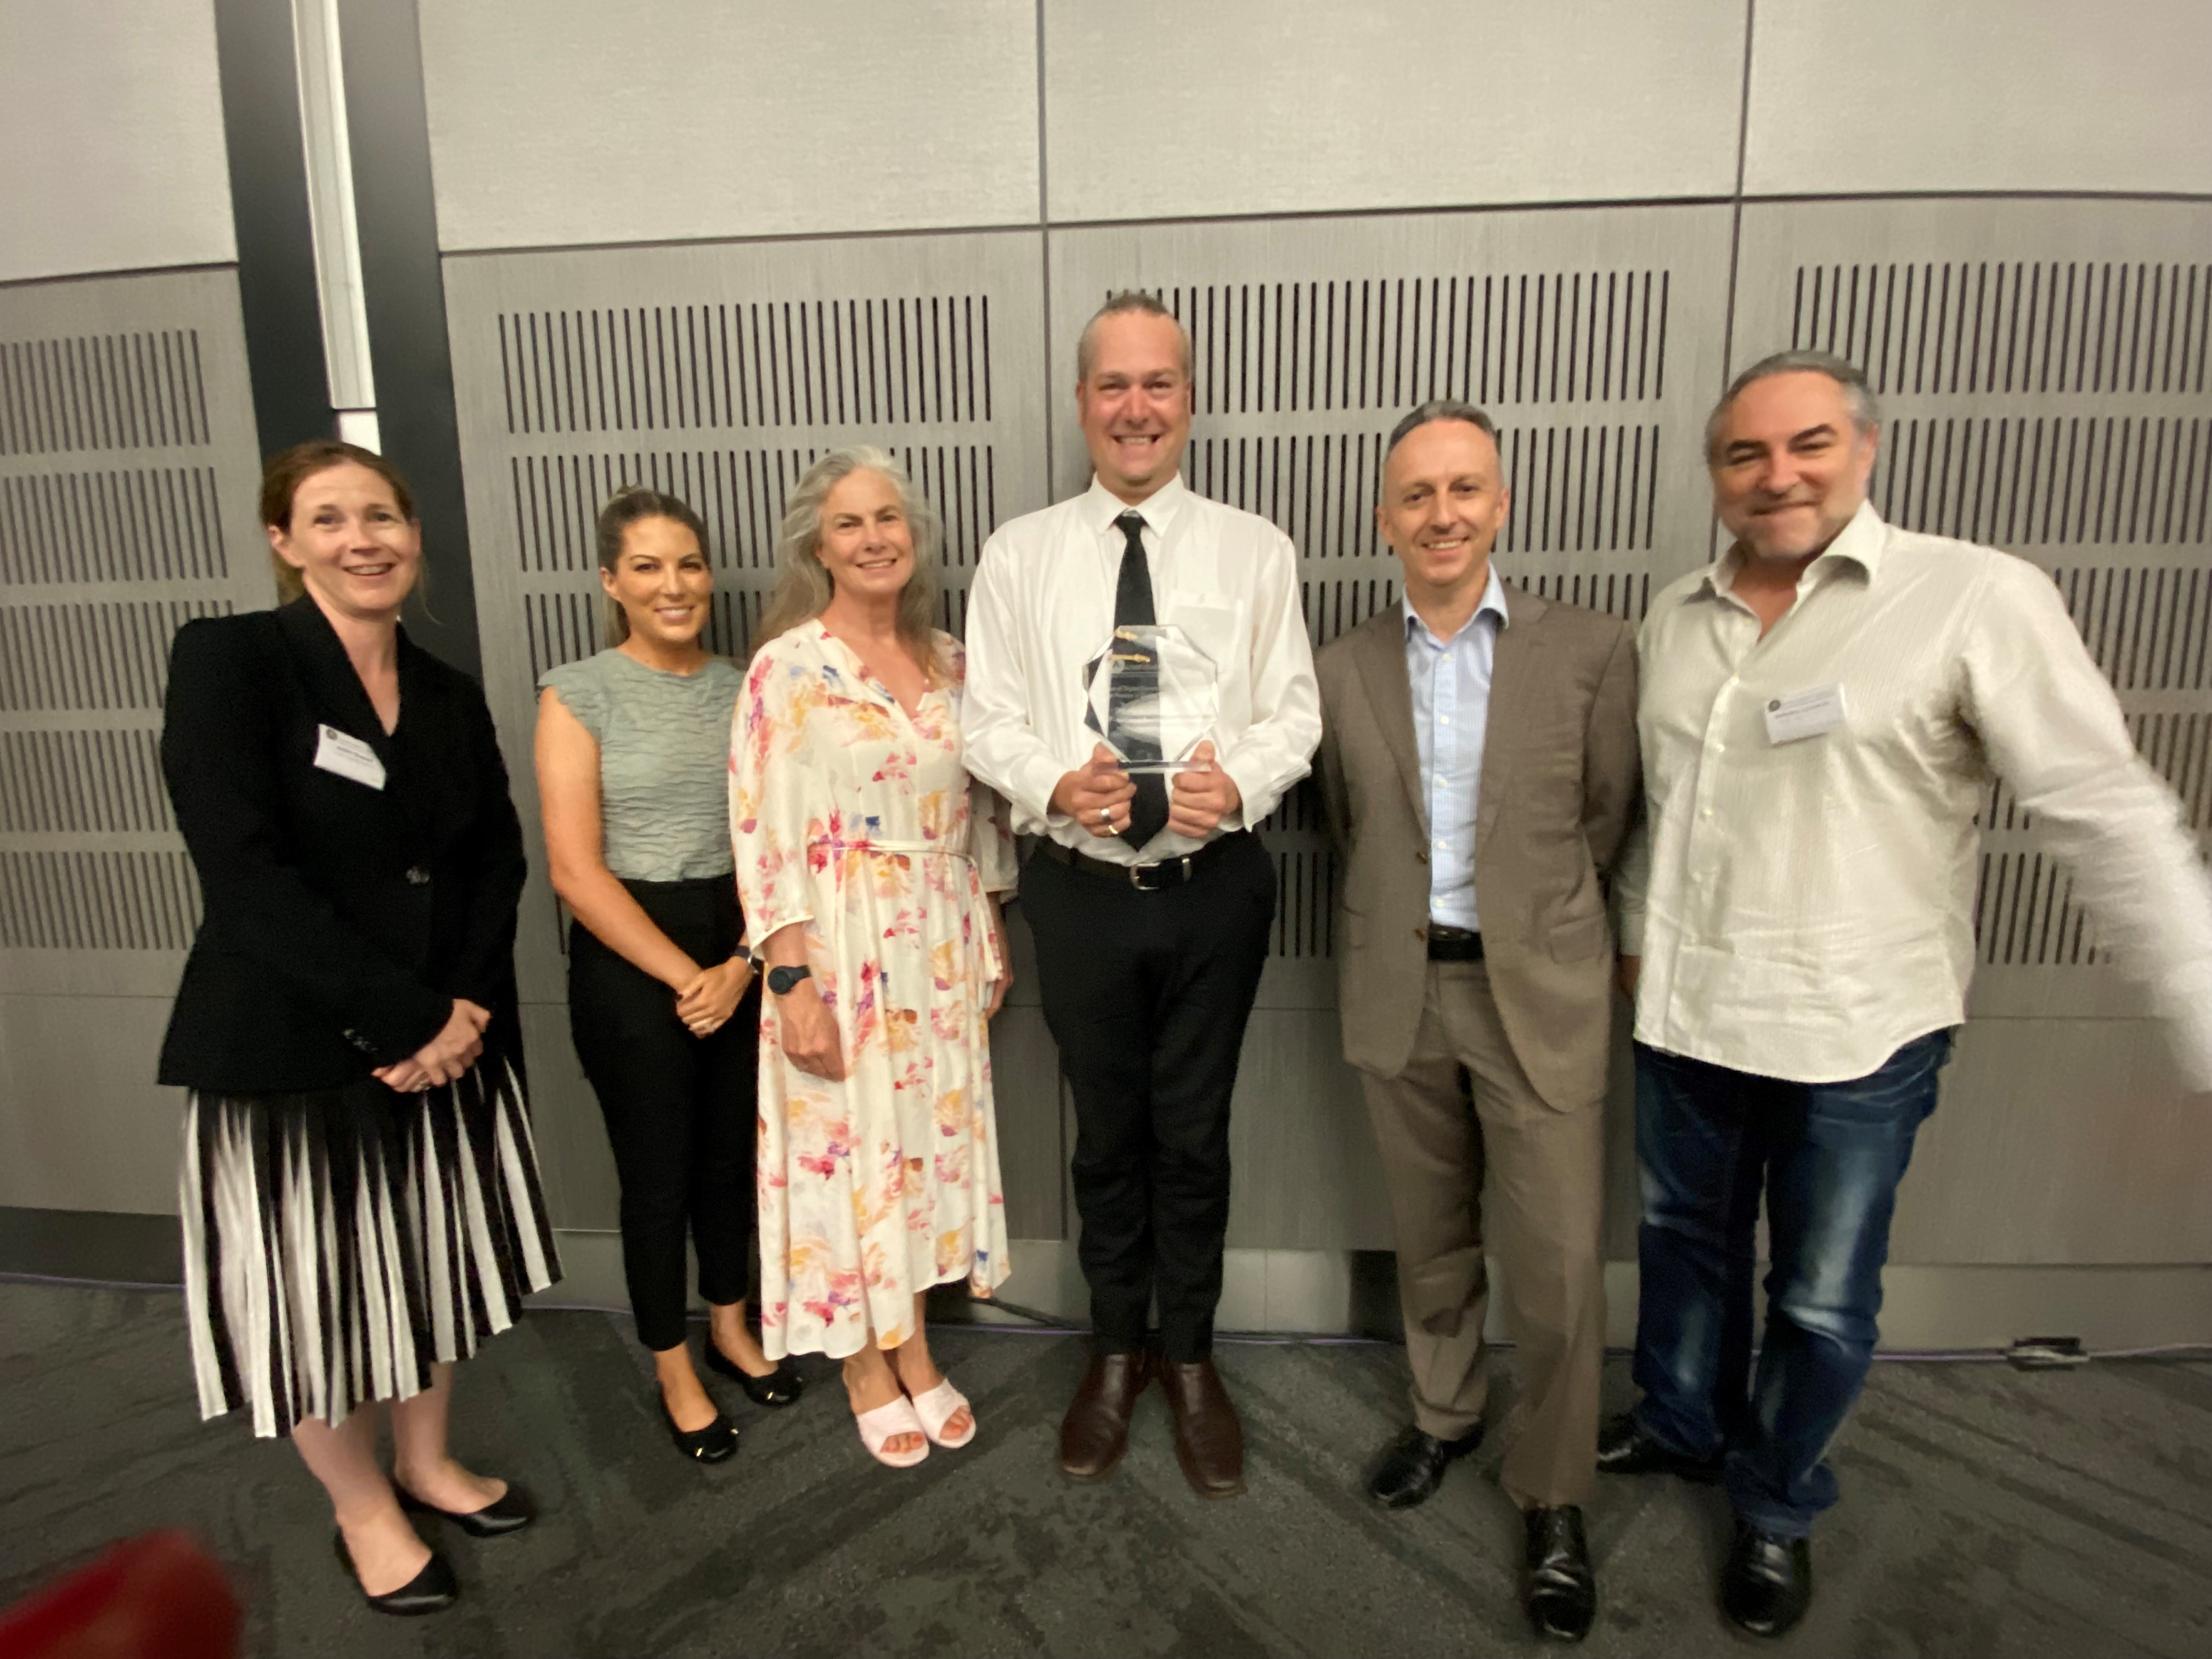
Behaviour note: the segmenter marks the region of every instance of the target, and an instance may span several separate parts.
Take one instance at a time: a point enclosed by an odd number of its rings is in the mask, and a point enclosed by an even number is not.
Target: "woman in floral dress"
[[[963,1278],[986,1296],[1009,1272],[986,1023],[1002,1003],[1012,974],[995,895],[1015,884],[1015,862],[1003,807],[965,774],[959,718],[965,659],[957,641],[932,628],[941,523],[881,451],[855,447],[825,455],[794,489],[778,539],[781,574],[737,710],[730,793],[738,886],[771,992],[762,1006],[759,1175],[763,1343],[770,1357],[817,1351],[839,1358],[864,1443],[880,1461],[901,1468],[973,1438],[974,1413],[930,1359],[922,1297],[928,1285]]]

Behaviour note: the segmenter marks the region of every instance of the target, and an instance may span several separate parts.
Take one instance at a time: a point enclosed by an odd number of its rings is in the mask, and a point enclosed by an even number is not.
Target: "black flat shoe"
[[[726,1415],[718,1411],[711,1423],[696,1431],[684,1431],[677,1425],[664,1401],[656,1389],[655,1398],[664,1421],[678,1449],[686,1456],[707,1464],[725,1461],[735,1453],[738,1444],[737,1431]]]
[[[1768,1534],[1739,1520],[1735,1540],[1723,1573],[1722,1593],[1724,1611],[1734,1623],[1750,1634],[1764,1638],[1781,1638],[1799,1622],[1810,1605],[1813,1590],[1808,1540]]]
[[[804,1380],[787,1360],[779,1361],[775,1370],[764,1376],[753,1376],[722,1353],[709,1336],[704,1346],[704,1358],[709,1369],[738,1382],[755,1405],[777,1408],[797,1403],[804,1390]]]
[[[1534,1508],[1525,1512],[1526,1547],[1521,1582],[1521,1602],[1539,1638],[1568,1644],[1583,1640],[1593,1625],[1596,1606],[1596,1590],[1579,1507],[1572,1505]]]
[[[1595,1462],[1600,1474],[1637,1474],[1656,1472],[1668,1473],[1693,1482],[1708,1485],[1720,1480],[1723,1461],[1718,1457],[1686,1458],[1650,1437],[1632,1412],[1623,1412],[1601,1425]]]
[[[526,1493],[512,1484],[500,1498],[474,1511],[464,1513],[445,1510],[421,1499],[395,1482],[394,1486],[404,1510],[435,1516],[452,1522],[470,1535],[483,1538],[514,1533],[531,1525],[538,1514],[534,1504]]]
[[[1415,1426],[1407,1427],[1387,1449],[1365,1484],[1370,1498],[1387,1508],[1408,1508],[1424,1502],[1437,1490],[1449,1464],[1476,1449],[1482,1438],[1483,1428],[1479,1425],[1456,1439],[1447,1441],[1432,1436]]]
[[[419,1616],[441,1611],[453,1604],[459,1595],[459,1586],[448,1563],[434,1549],[426,1565],[410,1582],[395,1590],[378,1596],[362,1590],[366,1604],[374,1611],[392,1616]],[[359,1587],[360,1578],[341,1529],[334,1534],[335,1552],[349,1578]]]

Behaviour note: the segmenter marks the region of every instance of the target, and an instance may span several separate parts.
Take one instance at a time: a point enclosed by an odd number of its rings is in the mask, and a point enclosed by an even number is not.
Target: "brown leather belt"
[[[1427,958],[1431,961],[1455,963],[1476,962],[1485,959],[1482,936],[1477,932],[1431,921],[1427,926]]]
[[[1127,865],[1096,859],[1048,838],[1041,838],[1035,843],[1035,854],[1090,875],[1146,891],[1157,891],[1183,884],[1251,835],[1250,830],[1239,830],[1222,836],[1191,854],[1141,865]]]

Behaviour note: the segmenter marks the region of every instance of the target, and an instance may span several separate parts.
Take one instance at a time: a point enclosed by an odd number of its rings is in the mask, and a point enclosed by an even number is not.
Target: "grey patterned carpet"
[[[427,1621],[369,1615],[331,1560],[327,1510],[289,1447],[253,1441],[235,1421],[202,1425],[190,1401],[179,1295],[0,1282],[0,1605],[123,1534],[163,1526],[191,1528],[228,1565],[249,1607],[246,1652],[262,1656],[1442,1656],[1532,1650],[1513,1599],[1518,1522],[1493,1483],[1499,1450],[1489,1445],[1420,1510],[1385,1515],[1359,1495],[1364,1465],[1401,1420],[1402,1357],[1389,1346],[1232,1346],[1220,1358],[1251,1438],[1249,1495],[1201,1504],[1178,1476],[1163,1401],[1146,1397],[1128,1462],[1104,1486],[1071,1487],[1052,1468],[1056,1419],[1085,1359],[1078,1338],[947,1326],[937,1351],[977,1407],[979,1443],[899,1474],[869,1462],[850,1426],[832,1366],[811,1361],[808,1400],[773,1416],[733,1398],[744,1442],[737,1460],[709,1471],[680,1462],[657,1427],[644,1359],[615,1316],[537,1313],[463,1370],[454,1440],[466,1456],[529,1485],[546,1510],[540,1525],[510,1540],[443,1539],[465,1587],[459,1606]],[[1995,1364],[1882,1364],[1835,1455],[1846,1496],[1815,1540],[1818,1600],[1807,1625],[1778,1650],[1802,1656],[2186,1656],[2212,1654],[2212,1365],[2136,1361],[2027,1376]],[[1713,1492],[1653,1478],[1607,1485],[1589,1515],[1603,1605],[1590,1656],[1743,1654],[1712,1605],[1726,1515]]]

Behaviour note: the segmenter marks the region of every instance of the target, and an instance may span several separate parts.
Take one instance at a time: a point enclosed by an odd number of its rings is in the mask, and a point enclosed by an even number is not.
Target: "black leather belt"
[[[1126,865],[1097,859],[1045,837],[1036,843],[1036,854],[1082,872],[1143,891],[1157,891],[1187,884],[1200,872],[1250,836],[1250,830],[1240,830],[1224,835],[1188,854],[1139,865]]]
[[[1427,927],[1427,957],[1430,961],[1460,963],[1482,961],[1485,956],[1480,933],[1431,921]]]

